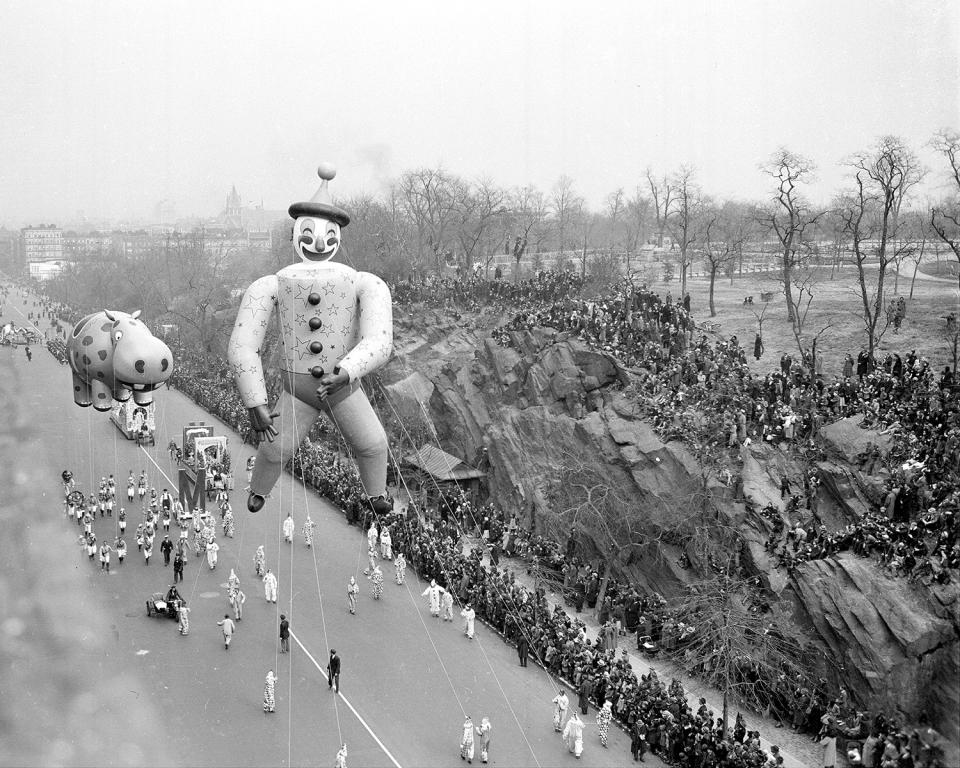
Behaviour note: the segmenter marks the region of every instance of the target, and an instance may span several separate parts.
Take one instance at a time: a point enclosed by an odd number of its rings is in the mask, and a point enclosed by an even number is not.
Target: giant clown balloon
[[[140,310],[130,313],[104,310],[84,317],[76,324],[67,344],[67,359],[71,369],[75,404],[85,407],[92,405],[98,411],[110,411],[114,400],[122,402],[129,400],[131,395],[138,405],[149,405],[153,400],[153,392],[171,376],[173,369],[173,356],[168,346],[153,335],[147,326],[139,320]]]
[[[228,358],[234,371],[236,384],[260,444],[249,490],[248,510],[258,512],[276,483],[283,467],[322,410],[340,431],[354,456],[364,491],[377,512],[387,511],[391,505],[383,499],[386,487],[387,443],[384,430],[361,387],[361,378],[385,364],[392,351],[392,308],[389,287],[378,277],[331,260],[340,248],[341,229],[350,223],[348,214],[330,201],[328,183],[337,174],[329,163],[318,167],[321,186],[310,201],[291,205],[294,251],[301,261],[253,282],[244,294],[228,347]],[[278,317],[281,343],[280,367],[284,389],[273,409],[269,408],[260,350],[275,309]]]

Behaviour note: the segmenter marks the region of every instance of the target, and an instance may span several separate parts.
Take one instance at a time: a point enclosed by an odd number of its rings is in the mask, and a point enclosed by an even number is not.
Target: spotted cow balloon
[[[124,402],[132,397],[137,404],[146,405],[152,402],[154,390],[169,378],[173,370],[173,356],[168,346],[153,335],[147,326],[139,320],[140,310],[130,313],[104,310],[85,317],[76,324],[67,344],[67,359],[72,371],[73,389],[75,404],[85,407],[92,405],[98,411],[109,411],[114,400]]]

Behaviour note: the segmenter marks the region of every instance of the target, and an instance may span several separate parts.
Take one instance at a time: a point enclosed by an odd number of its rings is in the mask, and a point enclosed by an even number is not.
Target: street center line
[[[353,706],[342,693],[337,693],[343,702],[350,710],[390,760],[396,768],[402,768],[398,761],[392,755],[380,739],[375,734],[370,727]],[[320,672],[324,679],[329,681],[325,671],[310,653],[291,629],[290,635]]]
[[[140,449],[154,465],[172,487],[177,487],[170,478],[159,465],[151,455],[145,449],[141,444]]]

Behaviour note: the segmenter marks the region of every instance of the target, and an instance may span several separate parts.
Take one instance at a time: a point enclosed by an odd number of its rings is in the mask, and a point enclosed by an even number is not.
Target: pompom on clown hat
[[[331,163],[322,163],[318,166],[317,173],[321,180],[321,184],[314,196],[307,202],[300,202],[292,204],[288,210],[289,215],[295,219],[306,216],[311,216],[335,222],[342,227],[348,226],[350,219],[349,214],[331,201],[328,184],[336,175],[336,168]]]

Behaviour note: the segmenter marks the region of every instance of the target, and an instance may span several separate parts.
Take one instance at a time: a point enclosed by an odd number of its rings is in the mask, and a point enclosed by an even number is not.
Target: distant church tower
[[[226,228],[233,229],[242,229],[241,197],[233,184],[231,191],[226,197],[225,208],[223,215],[224,224]]]

